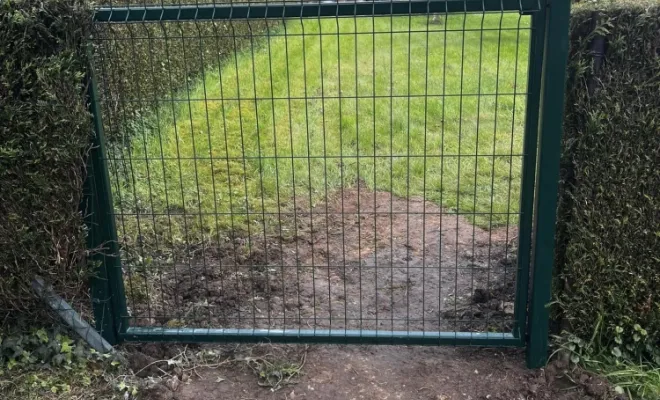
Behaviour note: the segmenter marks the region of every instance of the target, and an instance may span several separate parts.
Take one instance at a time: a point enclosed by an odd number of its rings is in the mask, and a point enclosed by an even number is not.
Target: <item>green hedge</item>
[[[656,345],[660,339],[660,8],[657,4],[649,6],[636,2],[602,7],[597,13],[588,7],[575,9],[571,21],[571,48],[569,58],[569,80],[567,88],[558,232],[558,248],[559,284],[557,294],[562,317],[574,333],[587,340],[595,333],[613,353],[629,356],[637,356],[648,351],[647,345]]]
[[[34,303],[29,286],[34,274],[42,275],[57,286],[59,291],[74,299],[81,299],[86,280],[85,245],[85,232],[79,206],[84,175],[84,162],[92,130],[85,100],[86,55],[83,44],[88,34],[89,13],[79,0],[5,0],[0,3],[0,312],[5,323],[8,312],[14,311],[10,316],[30,316],[24,312],[33,309]]]

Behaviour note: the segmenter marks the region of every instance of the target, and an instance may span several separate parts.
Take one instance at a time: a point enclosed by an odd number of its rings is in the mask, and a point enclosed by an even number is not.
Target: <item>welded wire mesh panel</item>
[[[425,3],[424,9],[407,3],[409,12],[368,12],[386,4],[394,11],[394,3],[359,3],[348,16],[339,3],[294,6],[303,18],[291,17],[292,9],[279,5],[283,18],[274,16],[266,4],[249,10],[232,5],[227,18],[213,5],[191,20],[181,18],[181,7],[175,21],[142,12],[105,10],[96,26],[94,64],[102,116],[127,302],[131,327],[243,329],[335,331],[356,330],[384,336],[388,332],[511,332],[518,317],[515,309],[522,167],[526,156],[523,147],[532,28],[530,16],[506,2],[462,1]]]

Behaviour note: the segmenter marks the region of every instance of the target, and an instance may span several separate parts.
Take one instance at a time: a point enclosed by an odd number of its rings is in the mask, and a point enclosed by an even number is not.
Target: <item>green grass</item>
[[[239,215],[247,211],[257,213],[291,209],[292,197],[314,203],[337,188],[354,186],[359,178],[372,189],[385,190],[404,197],[424,197],[450,210],[481,213],[472,218],[476,224],[487,227],[516,222],[516,218],[497,213],[518,212],[521,160],[522,145],[526,95],[511,95],[526,92],[529,32],[512,29],[500,31],[495,28],[528,28],[530,19],[513,14],[491,15],[450,16],[444,25],[427,24],[427,17],[290,20],[271,31],[272,38],[254,38],[254,44],[218,64],[211,51],[205,53],[207,67],[204,75],[173,94],[184,101],[171,101],[171,93],[165,94],[159,106],[134,123],[132,142],[120,152],[130,163],[111,165],[120,169],[115,197],[121,192],[123,212],[237,213],[233,220],[226,216],[191,218],[184,228],[194,232],[245,228],[246,222],[258,220]],[[191,57],[198,56],[200,47],[212,47],[213,38],[185,41]]]
[[[632,400],[637,399],[656,399],[660,398],[660,368],[656,365],[645,363],[615,362],[611,358],[597,362],[593,361],[589,367],[594,372],[603,376],[615,385],[617,391],[627,394],[628,398]]]

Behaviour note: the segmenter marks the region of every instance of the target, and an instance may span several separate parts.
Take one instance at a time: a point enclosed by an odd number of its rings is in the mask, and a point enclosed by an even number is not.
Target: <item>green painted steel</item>
[[[518,270],[518,279],[515,310],[517,325],[514,329],[516,335],[526,336],[528,299],[532,244],[532,235],[537,154],[539,113],[540,109],[540,84],[544,53],[545,9],[532,16],[533,39],[530,43],[530,49],[528,87],[529,94],[526,108],[525,131],[523,153],[527,155],[524,160],[521,188],[521,196],[520,200],[521,214],[519,224],[519,247],[517,264]]]
[[[342,2],[330,3],[307,2],[303,3],[272,3],[252,4],[248,3],[165,6],[102,7],[96,10],[94,17],[95,21],[122,23],[131,22],[228,20],[278,18],[352,16],[393,15],[409,15],[435,13],[449,13],[518,11],[524,13],[532,13],[540,9],[538,0],[411,0],[407,1]]]
[[[541,367],[547,362],[548,352],[549,318],[548,304],[551,300],[552,274],[554,262],[556,209],[560,167],[561,137],[563,130],[564,95],[567,59],[569,43],[568,32],[570,13],[570,1],[552,0],[546,12],[546,27],[544,46],[545,52],[541,85],[541,96],[539,131],[539,150],[537,171],[536,202],[535,210],[532,291],[529,314],[527,360],[528,367],[533,368]]]
[[[113,213],[113,203],[105,151],[105,142],[98,100],[98,92],[95,81],[92,75],[88,85],[89,108],[93,116],[94,136],[90,153],[88,159],[88,169],[82,208],[88,230],[87,245],[90,250],[89,263],[98,266],[97,273],[93,276],[90,283],[91,295],[97,329],[110,344],[117,344],[120,340],[119,336],[128,326],[126,303],[126,298],[123,286],[123,280],[115,220]]]
[[[387,2],[367,2],[256,4],[241,3],[205,5],[102,7],[96,10],[94,17],[100,33],[97,44],[106,51],[100,63],[94,66],[101,71],[93,76],[89,94],[95,125],[95,146],[90,155],[87,204],[90,248],[104,248],[103,252],[94,253],[91,259],[99,264],[99,274],[92,282],[92,295],[97,326],[112,344],[121,341],[252,342],[266,340],[276,342],[401,344],[493,346],[527,346],[529,367],[540,367],[547,357],[548,313],[545,307],[550,298],[550,280],[552,271],[554,244],[554,213],[557,189],[559,150],[563,104],[563,83],[567,48],[568,12],[569,6],[557,0],[541,3],[537,0],[412,0]],[[427,188],[427,159],[440,158],[440,203],[443,207],[444,185],[442,175],[447,167],[445,159],[451,160],[456,156],[457,179],[454,188],[458,204],[461,190],[461,169],[474,168],[474,184],[473,213],[461,212],[457,204],[456,210],[441,210],[435,213],[440,219],[439,254],[437,264],[437,294],[436,298],[427,300],[426,286],[426,250],[422,250],[421,319],[416,320],[410,316],[410,287],[405,291],[406,315],[394,319],[394,275],[389,280],[391,293],[391,299],[381,300],[380,307],[392,307],[391,318],[379,314],[379,270],[378,261],[388,251],[376,245],[379,233],[375,231],[379,221],[377,212],[366,213],[368,218],[373,214],[374,265],[375,277],[369,275],[363,282],[362,261],[359,266],[359,298],[346,299],[347,247],[357,245],[360,256],[365,240],[360,232],[363,223],[358,222],[356,244],[345,239],[345,219],[350,213],[344,211],[344,163],[347,156],[343,153],[334,158],[325,152],[320,156],[312,156],[310,149],[310,120],[316,111],[308,112],[308,104],[321,100],[322,136],[327,136],[328,122],[324,111],[328,101],[338,100],[338,119],[343,122],[346,115],[358,115],[370,106],[374,109],[373,124],[373,143],[377,143],[376,128],[383,121],[377,121],[376,115],[377,101],[389,100],[390,118],[397,98],[404,100],[397,107],[407,108],[407,154],[395,154],[391,144],[394,137],[394,122],[390,119],[390,153],[378,155],[374,144],[373,154],[360,153],[360,140],[356,145],[356,160],[365,157],[373,161],[373,181],[376,186],[376,160],[380,157],[389,157],[392,169],[394,157],[407,159],[406,207],[402,210],[394,210],[392,205],[381,214],[389,218],[390,232],[390,275],[394,267],[392,248],[394,248],[393,215],[406,214],[406,243],[410,242],[411,231],[421,231],[422,249],[427,247],[426,211],[426,202],[421,212],[410,208],[410,190],[411,158],[424,157],[423,190],[423,197],[429,191],[437,189]],[[473,263],[463,267],[467,259],[459,253],[459,216],[472,217],[475,225],[478,217],[490,216],[485,232],[494,231],[493,219],[498,213],[494,208],[495,168],[497,157],[509,162],[508,181],[514,180],[511,171],[515,156],[521,160],[522,175],[520,185],[519,211],[511,210],[511,182],[509,186],[507,211],[498,214],[506,214],[506,238],[504,246],[504,286],[506,287],[506,265],[510,253],[509,218],[512,214],[518,218],[516,262],[515,295],[513,301],[490,299],[489,308],[477,308],[478,312],[486,313],[486,326],[489,322],[490,309],[495,309],[506,318],[513,303],[512,321],[501,324],[503,331],[491,332],[489,326],[482,332],[470,332],[465,326],[471,327],[476,319],[471,302],[469,310],[457,310],[458,278],[461,268],[471,268],[471,280],[468,296],[476,298]],[[311,265],[298,261],[298,225],[308,221],[314,231],[313,211],[299,211],[302,203],[314,204],[316,200],[312,198],[312,162],[317,158],[325,162],[325,211],[317,213],[326,217],[327,263],[316,273],[314,241],[311,239]],[[259,112],[263,104],[271,103],[272,121],[276,120],[276,102],[287,101],[289,132],[293,131],[293,122],[298,116],[291,111],[293,102],[304,101],[305,126],[298,128],[305,133],[307,150],[304,155],[293,156],[293,135],[291,141],[292,154],[278,157],[277,140],[267,145],[275,147],[274,156],[264,155],[265,148],[260,142],[263,131],[271,129],[275,138],[276,126],[269,127]],[[376,49],[376,34],[389,36],[390,46],[389,93],[377,95],[376,78],[371,81],[372,95],[360,96],[357,89],[362,84],[358,75],[359,59],[365,51],[358,49],[359,35],[371,35],[373,42],[370,61],[372,70],[377,72]],[[282,253],[282,217],[285,213],[279,207],[291,200],[296,260],[293,265],[285,265],[284,258],[276,267],[253,256],[253,247],[262,241],[266,247],[267,237],[266,221],[268,217],[279,220],[279,246]],[[230,314],[221,324],[210,318],[208,277],[213,275],[215,268],[231,270],[235,279],[246,279],[242,282],[235,282],[237,294],[241,284],[251,304],[242,309],[240,303],[236,307],[236,315]],[[153,75],[160,69],[167,72],[158,79],[165,79],[168,94],[144,93],[152,82],[156,87],[156,77],[146,84],[138,84],[128,99],[118,94],[131,82],[120,75],[131,69],[131,65],[108,69],[106,63],[116,62],[121,50],[128,52],[134,60],[147,56],[147,69],[139,72]],[[341,204],[341,221],[334,219],[342,232],[341,250],[344,262],[331,263],[329,240],[331,229],[336,228],[329,223],[328,194],[328,160],[340,160]],[[345,69],[351,67],[356,73],[351,78],[356,91],[354,95],[338,92],[336,97],[323,95],[328,83],[323,71],[323,59],[347,57],[340,37],[351,37],[354,44],[351,56],[354,65],[344,66],[338,61],[336,74],[343,91]],[[271,299],[267,298],[268,320],[261,314],[258,320],[255,302],[260,300],[255,291],[255,274],[266,274],[266,282],[257,284],[270,285],[270,269],[276,271],[281,267],[282,277],[282,316],[271,319]],[[275,158],[274,169],[289,167],[294,175],[289,182],[280,182],[280,173],[276,172],[273,179],[277,188],[277,212],[268,211],[264,201],[264,159]],[[418,67],[411,65],[412,31],[421,39],[426,34],[424,95],[411,92],[411,71]],[[395,95],[392,88],[394,80],[394,34],[407,35],[407,73],[401,82],[407,85],[406,95]],[[305,42],[310,36],[319,37],[321,73],[320,95],[308,91],[308,57]],[[444,61],[442,87],[430,88],[434,94],[429,94],[429,70],[438,66],[429,65],[429,35],[442,39],[440,47],[444,48]],[[500,74],[505,72],[502,61],[502,35],[508,31],[517,32],[512,89],[500,84]],[[286,96],[275,96],[274,91],[272,39],[282,37],[285,45],[279,51],[284,53],[287,66],[284,72],[287,89]],[[411,154],[411,115],[418,103],[411,106],[411,99],[424,97],[423,155]],[[490,187],[490,207],[488,211],[477,213],[477,175],[479,158],[486,160],[485,168],[492,169]],[[498,124],[503,125],[500,109],[506,96],[513,97],[510,133],[511,139],[510,147],[499,153],[496,148]],[[270,75],[269,95],[257,91],[257,69],[255,37],[263,37],[268,57],[260,62],[269,64],[269,71],[260,73]],[[459,115],[457,125],[458,146],[457,155],[445,154],[444,144],[446,127],[445,118],[452,119],[447,106],[454,99],[460,99],[452,112]],[[455,50],[460,54],[460,75],[454,78],[456,86],[450,90],[447,84],[447,45],[450,34],[460,38]],[[239,115],[234,115],[240,132],[240,156],[230,156],[227,136],[228,118],[224,112],[233,105],[237,106]],[[314,315],[301,317],[300,270],[312,273],[312,290],[311,299]],[[260,180],[261,203],[254,211],[248,203],[248,185],[247,181],[248,161],[259,163],[254,168]],[[200,188],[199,163],[209,162],[211,171],[213,207],[202,209],[203,192]],[[525,96],[525,116],[521,155],[514,151],[516,97]],[[186,62],[182,63],[183,76],[193,75],[201,83],[172,74],[173,43],[177,43],[184,60],[199,57],[198,69],[190,71]],[[529,35],[529,47],[526,66],[526,91],[518,93],[518,75],[521,31]],[[430,28],[431,15],[436,13],[443,15],[472,13],[469,27],[467,17],[462,18],[461,26],[446,27],[442,29]],[[316,280],[327,269],[327,294],[329,325],[322,321],[327,318],[317,317],[317,302],[323,301],[317,293]],[[223,231],[234,232],[234,216],[245,219],[247,233],[240,244],[248,253],[245,261],[237,262],[237,246],[232,235]],[[125,141],[135,139],[126,133],[129,125],[144,148],[133,148],[132,144],[112,144],[107,155],[104,134],[104,123]],[[479,134],[491,126],[481,120],[481,114],[490,112],[488,107],[495,109],[492,145],[488,152],[479,147]],[[390,16],[390,32],[377,32],[375,18],[371,19],[371,31],[359,32],[357,17]],[[466,54],[478,54],[465,43],[468,35],[479,40],[478,60],[469,61],[477,65],[478,79],[466,75]],[[442,140],[442,155],[435,155],[427,146],[427,132],[441,120]],[[466,99],[476,98],[476,147],[471,151],[463,138],[471,132],[469,104]],[[165,155],[161,130],[170,118],[176,145],[176,154]],[[162,174],[165,207],[158,211],[153,205],[152,182],[158,174]],[[217,254],[212,253],[207,257],[206,245],[231,252],[230,247],[221,247],[221,242],[233,244],[234,261],[221,261],[219,267],[211,265],[217,261]],[[331,269],[343,272],[344,298],[331,298]],[[296,194],[296,184],[301,178],[295,176],[298,161],[306,162],[309,193]],[[243,196],[232,181],[232,170],[241,169],[245,195],[245,210],[235,210],[236,197]],[[227,181],[229,210],[224,212],[218,210],[216,179],[222,182]],[[363,285],[371,284],[370,279],[375,279],[375,319],[370,308],[363,306]],[[490,232],[487,244],[487,261],[482,269],[488,271],[487,290],[491,290],[490,274],[498,260],[490,253],[495,246]],[[230,44],[229,54],[239,54],[238,37],[244,37],[249,45],[242,55],[221,59],[220,38]],[[284,286],[297,279],[298,302],[291,310],[287,309]],[[193,156],[182,156],[179,147],[184,130],[200,132],[191,136]],[[295,75],[295,68],[301,69],[304,94],[292,95],[290,75]],[[194,188],[187,200],[183,185],[189,186],[181,174],[183,163],[193,163],[194,173],[187,178]],[[456,284],[452,294],[443,293],[442,275],[446,269],[455,275]],[[259,32],[253,25],[265,19],[281,21],[282,29]],[[161,293],[161,304],[157,305],[154,295],[150,290],[163,291],[166,285],[174,285],[174,298],[167,303]],[[455,241],[450,255],[452,267],[443,268],[442,240]],[[212,147],[212,131],[225,132],[224,156]],[[176,261],[170,262],[166,250],[174,254],[176,246],[184,248],[178,273],[188,274],[185,279],[177,277]],[[442,117],[428,118],[429,99],[441,99]],[[161,142],[159,153],[148,156],[146,140],[148,135],[157,136]],[[213,126],[209,104],[222,104],[222,125]],[[415,266],[410,263],[410,254],[413,249],[408,243],[406,253],[399,266],[409,277]],[[321,17],[336,17],[336,28],[333,32],[321,34]],[[324,53],[322,36],[336,38],[336,55]],[[294,68],[289,66],[292,43],[303,43],[298,49],[301,63]],[[257,138],[257,152],[246,153],[244,130]],[[442,235],[444,220],[455,217],[455,238]],[[205,304],[210,319],[200,326],[196,315],[197,303]],[[189,279],[191,289],[207,285],[203,291],[192,295],[178,292],[180,286],[187,285]],[[441,313],[442,303],[453,297],[454,313],[447,317]],[[413,31],[412,17],[417,18],[426,16],[427,29]],[[208,139],[209,157],[199,156],[195,140],[204,142]],[[353,32],[340,31],[340,21],[354,16]],[[474,227],[466,235],[468,241],[471,234],[472,245],[460,250],[474,253],[477,233]],[[495,71],[495,83],[482,81],[482,71],[489,67]],[[280,186],[289,184],[294,188],[291,199],[280,198]],[[345,125],[341,122],[338,127],[339,152],[344,150]],[[503,28],[504,15],[518,12],[517,23]],[[172,189],[166,180],[167,168],[179,169]],[[197,242],[190,238],[189,231],[195,226],[202,227],[202,240]],[[236,73],[232,78],[231,70],[240,71],[239,60],[252,65],[247,75]],[[343,317],[333,317],[331,300],[343,305]],[[306,32],[305,20],[318,20],[318,32]],[[127,241],[125,222],[136,225],[128,228],[138,231],[134,239]],[[487,11],[499,16],[499,24],[485,24]],[[421,230],[411,224],[410,216],[422,214]],[[407,18],[408,28],[394,27],[394,18]],[[359,312],[349,318],[349,299],[359,306]],[[204,103],[204,108],[195,109],[202,119],[193,121],[193,104]],[[158,239],[157,231],[162,233],[161,241],[156,239],[147,246],[143,242],[150,233]],[[147,180],[148,189],[138,193],[135,187],[140,180]],[[230,95],[222,91],[225,85],[236,85],[236,94]],[[490,45],[485,45],[484,32],[496,32]],[[256,126],[244,127],[245,121],[252,117],[249,112],[254,112]],[[369,128],[356,117],[355,132]],[[491,60],[486,62],[483,55],[497,42],[497,51],[488,53]],[[247,32],[237,32],[235,21],[247,25]],[[192,36],[184,31],[183,22],[192,22]],[[201,49],[213,42],[208,39],[214,39],[216,48],[204,53]],[[175,241],[172,231],[173,219],[181,237]],[[343,99],[368,99],[369,105],[359,101],[344,104]],[[100,100],[95,81],[103,81],[101,96],[107,96]],[[440,331],[441,320],[449,320],[448,331]],[[228,23],[228,30],[220,35],[218,25]],[[285,267],[295,271],[296,276],[285,277]],[[361,162],[357,161],[356,176],[362,177]],[[167,198],[173,191],[180,192],[180,199]],[[531,14],[531,28],[521,22]],[[215,86],[206,81],[218,75],[219,79]],[[164,283],[163,270],[174,276]],[[225,299],[224,285],[215,296]],[[205,226],[207,217],[215,219],[215,225]],[[361,210],[361,196],[357,195],[358,218]],[[210,33],[201,29],[204,23],[213,28]],[[155,272],[146,271],[145,265],[152,263]],[[341,329],[333,325],[333,318],[344,325]],[[371,329],[382,324],[389,324],[387,329]],[[219,228],[219,217],[225,220],[225,228]],[[136,175],[135,170],[141,166],[147,170]],[[530,273],[532,277],[531,302],[529,297]],[[228,79],[222,75],[226,68],[230,71]],[[109,162],[114,166],[112,183]],[[373,210],[377,209],[376,198],[373,194]],[[130,107],[136,107],[133,114],[125,112]],[[135,295],[133,285],[143,289]],[[348,329],[356,326],[354,320],[358,320],[360,329]],[[243,108],[242,104],[254,105],[253,109]],[[295,27],[295,21],[300,21],[300,32]],[[118,235],[117,227],[119,223],[123,233]],[[130,43],[127,47],[120,47],[118,43]],[[394,180],[393,168],[390,172],[390,181]],[[398,329],[396,324],[405,324],[404,329]],[[115,189],[117,200],[113,200],[112,193]],[[154,44],[162,44],[156,52]],[[179,110],[177,104],[188,105]],[[239,300],[228,296],[230,302]],[[223,285],[221,271],[219,284]],[[194,297],[184,301],[183,296]],[[372,267],[364,264],[365,271]],[[169,23],[174,29],[165,28]],[[432,309],[435,301],[438,309]],[[144,155],[135,156],[134,151]],[[177,161],[166,166],[170,160]],[[124,278],[128,285],[124,289]],[[160,307],[157,312],[152,306]],[[222,168],[226,162],[226,172]]]
[[[137,328],[129,328],[127,332],[121,335],[124,340],[137,341],[234,342],[260,342],[265,341],[281,343],[359,344],[421,345],[490,346],[523,347],[525,342],[509,333],[448,332],[417,332],[395,331],[357,330],[330,330],[290,329],[286,330],[270,329],[225,329],[183,328]]]

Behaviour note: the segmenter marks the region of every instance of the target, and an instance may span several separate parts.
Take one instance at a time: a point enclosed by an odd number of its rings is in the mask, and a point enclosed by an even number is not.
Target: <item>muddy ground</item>
[[[275,399],[280,400],[307,399],[330,400],[372,399],[453,400],[588,400],[624,399],[614,394],[611,387],[600,378],[577,370],[566,376],[566,366],[557,361],[544,369],[533,371],[525,368],[521,350],[434,347],[376,346],[329,346],[275,345],[263,344],[247,346],[211,346],[214,352],[222,353],[220,365],[209,367],[186,368],[168,367],[164,361],[159,364],[169,372],[162,371],[161,378],[144,378],[146,383],[140,391],[142,398],[153,400],[246,399]],[[140,354],[142,363],[169,358],[155,345],[146,345]],[[174,354],[180,351],[169,346],[167,350]]]
[[[475,226],[464,216],[439,208],[436,204],[418,199],[406,200],[381,191],[375,192],[359,187],[336,192],[325,201],[312,205],[301,200],[277,222],[271,221],[266,234],[260,232],[248,237],[229,238],[219,246],[204,246],[193,251],[189,260],[150,277],[133,276],[134,283],[143,279],[149,286],[149,296],[129,296],[129,306],[134,317],[134,325],[175,327],[188,326],[216,328],[363,329],[449,331],[509,331],[513,325],[516,271],[517,229],[513,227],[488,230]]]

